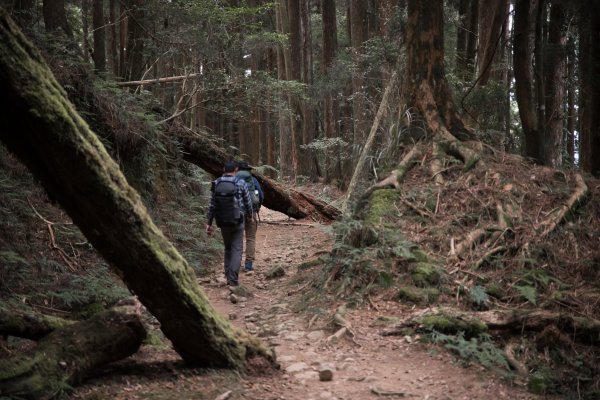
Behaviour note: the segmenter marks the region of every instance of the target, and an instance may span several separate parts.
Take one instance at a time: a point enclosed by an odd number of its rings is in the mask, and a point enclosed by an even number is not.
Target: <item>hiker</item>
[[[253,271],[254,267],[255,251],[256,236],[258,225],[260,207],[264,198],[264,194],[260,185],[256,177],[250,172],[253,168],[244,161],[238,162],[239,170],[236,175],[239,178],[243,179],[247,184],[250,195],[252,201],[253,211],[252,217],[249,220],[247,217],[245,224],[245,232],[246,254],[244,269],[245,272]]]
[[[212,193],[208,213],[208,221],[206,227],[207,234],[211,235],[214,230],[212,223],[214,219],[222,234],[225,249],[224,256],[224,271],[228,286],[238,286],[238,276],[242,257],[243,247],[244,223],[246,218],[252,218],[253,212],[251,200],[245,180],[235,177],[239,167],[235,161],[230,160],[225,163],[222,176],[216,179],[211,186]]]

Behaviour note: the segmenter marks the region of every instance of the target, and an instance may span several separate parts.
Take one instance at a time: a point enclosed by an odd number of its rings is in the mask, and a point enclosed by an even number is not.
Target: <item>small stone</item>
[[[333,379],[333,368],[325,365],[320,368],[318,372],[319,374],[319,380],[324,382],[327,381],[332,381]]]
[[[238,317],[236,313],[229,313],[229,315],[228,316],[230,320],[236,320]]]
[[[64,361],[59,361],[58,365],[59,363],[59,367],[60,366],[64,369],[68,368],[67,367],[67,363]]]
[[[287,373],[301,372],[307,369],[308,367],[308,365],[306,363],[302,362],[299,362],[292,364],[285,369]]]
[[[313,331],[308,334],[307,337],[309,339],[312,341],[317,341],[322,339],[325,335],[323,331],[317,330],[319,331]]]
[[[231,293],[229,296],[229,300],[234,304],[238,303],[239,299],[238,298],[235,294]]]

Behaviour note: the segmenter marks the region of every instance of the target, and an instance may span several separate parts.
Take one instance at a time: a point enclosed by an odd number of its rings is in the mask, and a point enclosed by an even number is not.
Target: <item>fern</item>
[[[467,341],[464,337],[464,333],[460,332],[456,335],[448,335],[438,332],[431,333],[431,339],[433,343],[441,344],[446,348],[456,353],[467,365],[472,362],[476,362],[489,369],[498,368],[506,373],[510,371],[510,367],[502,349],[498,348],[491,340],[490,335],[484,333],[472,338]]]
[[[521,296],[534,305],[536,305],[537,289],[533,286],[515,286],[520,295]]]

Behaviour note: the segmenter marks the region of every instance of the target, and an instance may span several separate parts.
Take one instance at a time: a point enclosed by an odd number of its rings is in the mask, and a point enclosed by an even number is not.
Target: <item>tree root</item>
[[[39,341],[38,345],[26,353],[20,354],[8,359],[0,360],[0,397],[36,399],[45,399],[60,395],[62,391],[81,382],[90,371],[99,366],[122,359],[136,352],[146,336],[146,332],[137,314],[123,312],[123,310],[112,309],[98,314],[87,320],[79,322],[49,334]]]
[[[414,146],[402,159],[397,169],[393,170],[387,177],[368,188],[362,196],[358,200],[354,211],[354,215],[360,212],[367,202],[370,197],[376,190],[389,188],[400,189],[400,183],[408,171],[412,168],[414,159],[420,155],[420,151]]]
[[[580,174],[575,174],[576,186],[574,191],[565,204],[560,207],[538,226],[542,231],[540,237],[544,237],[552,232],[566,219],[567,215],[575,209],[585,198],[588,194],[589,190],[582,175]]]
[[[7,335],[35,340],[39,340],[55,330],[64,328],[75,323],[75,321],[67,320],[59,317],[51,316],[33,312],[28,312],[21,310],[11,310],[7,308],[0,308],[0,335]]]
[[[431,329],[431,325],[427,324],[432,321],[443,321],[445,333],[456,333],[470,326],[483,326],[486,330],[501,331],[521,335],[524,331],[541,332],[553,325],[561,332],[569,336],[571,340],[596,346],[600,345],[600,320],[586,317],[581,317],[545,310],[494,310],[478,312],[469,312],[447,307],[440,307],[416,313],[406,319],[399,324],[382,333],[382,335],[403,335],[405,327],[423,330]]]
[[[514,341],[510,341],[505,347],[505,355],[506,359],[509,364],[516,372],[519,376],[524,377],[528,375],[528,369],[524,364],[517,360],[515,353],[515,348],[518,344]]]

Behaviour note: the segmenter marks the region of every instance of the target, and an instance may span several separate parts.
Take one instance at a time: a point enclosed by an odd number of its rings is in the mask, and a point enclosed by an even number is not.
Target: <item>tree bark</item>
[[[61,318],[32,312],[28,312],[21,310],[13,310],[2,307],[0,310],[0,335],[7,335],[35,340],[39,340],[55,330],[62,329],[75,323],[75,321],[66,320]]]
[[[581,137],[580,149],[581,157],[581,165],[584,170],[600,177],[600,85],[598,85],[598,76],[600,76],[600,31],[596,28],[600,22],[600,3],[591,0],[587,0],[581,8],[582,12],[581,18],[582,24],[580,32],[580,67],[581,85],[580,89],[581,95],[581,119],[580,123]]]
[[[243,369],[247,360],[255,356],[261,356],[274,363],[274,354],[256,339],[234,329],[227,320],[219,315],[210,304],[204,292],[196,283],[193,270],[151,220],[138,194],[131,187],[100,141],[77,113],[37,50],[26,39],[4,12],[0,10],[0,104],[4,112],[0,116],[1,123],[0,140],[25,163],[49,193],[66,211],[88,239],[103,256],[119,270],[126,284],[161,324],[161,328],[176,350],[188,363],[203,366]]]
[[[516,96],[525,142],[525,156],[539,162],[541,159],[540,155],[542,146],[540,135],[537,126],[537,119],[535,109],[535,102],[533,94],[534,85],[531,66],[532,56],[530,44],[531,25],[533,21],[531,11],[531,4],[530,0],[518,0],[515,5],[513,50],[514,54],[513,63]]]
[[[0,397],[35,399],[48,399],[60,395],[67,385],[74,386],[80,383],[96,367],[128,357],[138,350],[146,334],[138,315],[113,309],[96,315],[87,320],[79,322],[49,334],[38,342],[37,346],[27,352],[11,358],[0,360]]]
[[[108,29],[109,40],[108,41],[108,56],[110,69],[114,78],[119,77],[119,50],[117,46],[118,40],[117,31],[117,27],[119,23],[117,19],[117,7],[116,0],[109,0],[109,15],[108,20],[109,24]]]
[[[21,29],[28,30],[30,29],[32,24],[35,10],[34,11],[35,0],[14,0],[13,7],[13,15],[15,19],[20,25]]]
[[[353,121],[353,161],[357,162],[362,148],[366,139],[368,130],[367,107],[365,87],[365,77],[360,55],[363,51],[363,44],[368,40],[367,1],[363,0],[350,0],[350,39],[354,66],[352,74],[352,83],[353,99],[352,103]]]
[[[90,51],[89,38],[89,0],[81,0],[81,10],[82,32],[82,56],[85,61],[87,65],[90,59],[89,55],[91,50]]]
[[[92,6],[93,32],[94,46],[93,57],[95,69],[98,73],[106,73],[106,37],[104,25],[105,25],[104,16],[104,0],[93,0]]]
[[[286,107],[280,107],[278,119],[279,135],[279,169],[281,178],[290,178],[294,173],[293,164],[291,155],[293,151],[291,118],[289,116]],[[277,71],[279,80],[286,80],[291,79],[289,73],[291,61],[289,46],[278,45],[277,50]],[[288,34],[289,30],[287,4],[287,0],[279,0],[276,7],[276,20],[278,32],[282,34]],[[289,105],[289,96],[282,95],[278,102]]]
[[[559,169],[562,165],[563,139],[564,115],[563,107],[565,86],[564,81],[566,70],[566,42],[567,38],[565,25],[566,19],[564,7],[558,2],[554,2],[551,6],[548,34],[548,42],[545,53],[544,85],[545,91],[545,113],[544,164]]]
[[[401,104],[417,108],[424,117],[431,114],[437,127],[430,127],[431,131],[436,131],[438,126],[442,126],[458,139],[469,139],[474,136],[465,126],[457,111],[445,74],[444,64],[443,31],[443,2],[439,0],[431,2],[424,2],[416,0],[408,0],[408,10],[407,33],[406,43],[408,59],[403,88]]]
[[[478,85],[482,86],[486,85],[491,76],[498,76],[494,73],[495,69],[493,63],[501,54],[499,43],[502,38],[499,38],[506,16],[508,5],[508,0],[480,0],[479,13],[479,40],[478,63],[478,72],[479,76]]]
[[[145,20],[145,5],[143,0],[127,0],[128,9],[127,12],[128,17],[127,21],[127,41],[126,50],[122,48],[121,51],[125,51],[126,75],[127,79],[132,80],[140,80],[144,71],[144,40],[146,33],[143,24]]]
[[[56,33],[62,30],[62,33],[68,37],[72,37],[72,31],[66,17],[65,5],[64,0],[43,0],[43,14],[46,31],[52,33]]]
[[[337,50],[337,30],[336,7],[335,0],[322,0],[322,7],[323,45],[323,76],[333,73],[331,69]],[[324,125],[324,134],[325,138],[333,140],[339,138],[340,134],[336,122],[339,107],[334,90],[330,89],[325,94],[323,115]],[[342,174],[341,169],[340,149],[338,145],[329,145],[325,151],[325,179],[327,183],[331,183],[334,179],[340,179]]]

